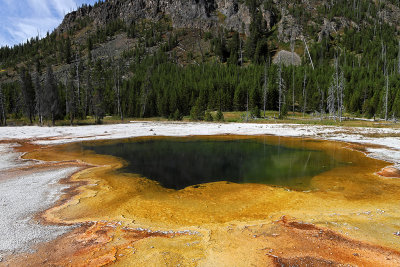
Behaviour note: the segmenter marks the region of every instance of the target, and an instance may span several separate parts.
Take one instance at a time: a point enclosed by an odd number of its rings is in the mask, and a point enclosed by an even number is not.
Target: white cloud
[[[68,13],[77,8],[77,3],[73,0],[66,0],[62,1],[58,0],[51,0],[50,2],[53,7],[57,12],[59,16],[63,16]]]
[[[31,14],[35,15],[39,15],[43,17],[51,16],[52,15],[50,10],[48,0],[27,0],[29,7],[30,5],[31,10]]]
[[[49,30],[51,31],[55,27],[56,27],[59,22],[56,18],[49,17],[47,18],[35,18],[21,19],[11,27],[8,27],[7,30],[14,41],[15,40],[19,40],[23,42],[32,37],[36,37],[38,33],[42,36]]]
[[[38,31],[42,37],[49,31],[50,32],[62,22],[64,15],[74,10],[83,3],[94,3],[94,0],[0,0],[0,47],[6,45],[11,46],[18,43],[24,42],[28,39],[37,36]]]
[[[0,33],[0,47],[1,45],[1,44],[8,45],[9,45],[9,43]]]

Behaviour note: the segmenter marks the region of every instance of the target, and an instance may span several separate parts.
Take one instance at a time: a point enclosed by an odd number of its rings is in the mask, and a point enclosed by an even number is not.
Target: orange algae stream
[[[259,184],[240,184],[221,182],[202,184],[198,188],[191,186],[180,190],[166,189],[156,182],[134,174],[116,172],[126,163],[117,157],[95,154],[91,151],[82,150],[80,144],[72,144],[49,147],[29,153],[26,157],[49,161],[66,161],[75,160],[93,166],[74,175],[71,180],[86,183],[71,200],[46,212],[44,216],[47,220],[59,223],[76,223],[90,221],[119,221],[127,227],[137,227],[156,230],[177,230],[188,229],[199,232],[201,237],[193,237],[197,245],[191,251],[181,238],[157,243],[165,249],[174,247],[175,253],[188,249],[198,256],[200,261],[206,258],[209,264],[218,264],[218,257],[224,257],[224,252],[206,250],[211,244],[232,247],[232,253],[242,254],[238,252],[243,244],[249,252],[261,243],[244,241],[243,228],[251,225],[259,230],[279,220],[283,216],[287,216],[295,220],[309,223],[341,233],[350,238],[400,250],[399,237],[393,234],[400,229],[398,206],[400,202],[400,180],[379,177],[376,173],[389,164],[385,162],[366,157],[363,153],[345,148],[348,144],[343,143],[294,138],[287,138],[267,136],[212,136],[216,140],[233,140],[250,138],[291,147],[321,150],[342,162],[351,162],[351,164],[338,166],[328,171],[316,175],[310,180],[311,186],[318,190],[304,191],[297,191],[282,187]],[[148,245],[153,241],[135,244],[150,254]],[[129,142],[133,140],[103,141],[103,144],[117,142]],[[266,231],[273,236],[273,226],[268,226]],[[154,139],[151,137],[134,139],[139,140]],[[133,257],[128,257],[124,260],[133,261]],[[208,137],[194,137],[199,139]]]

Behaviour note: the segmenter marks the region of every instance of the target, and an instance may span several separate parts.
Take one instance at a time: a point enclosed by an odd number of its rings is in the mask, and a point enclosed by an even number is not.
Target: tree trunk
[[[400,39],[398,44],[399,48],[398,46],[399,49],[398,54],[398,74],[400,74]]]
[[[249,116],[249,92],[247,88],[246,103],[246,122],[248,122]]]
[[[72,127],[74,120],[74,115],[71,111],[70,116],[70,124]]]
[[[6,126],[6,117],[4,103],[3,95],[1,85],[0,86],[0,110],[1,108],[2,125]]]
[[[385,121],[389,120],[388,119],[388,95],[389,91],[388,93],[389,82],[388,73],[386,73],[386,88],[385,103]]]
[[[304,73],[303,88],[303,117],[305,117],[306,105],[307,98],[306,89],[306,70]]]
[[[292,37],[291,44],[292,61],[292,93],[292,111],[294,116],[295,110],[295,89],[294,84],[295,84],[294,61],[294,42]]]
[[[76,71],[77,87],[77,105],[78,109],[77,107],[79,113],[77,114],[81,114],[80,113],[79,111],[81,107],[80,96],[80,81],[79,68],[79,64],[78,51],[76,54]]]
[[[68,96],[68,87],[69,83],[67,79],[69,78],[65,77],[65,108],[66,106],[65,110],[66,114],[65,112],[65,116],[67,116],[69,111]]]
[[[335,63],[335,75],[336,85],[335,83],[337,96],[338,108],[338,114],[339,120],[341,123],[341,105],[342,107],[341,100],[341,91],[339,87],[339,81],[338,58],[336,54]],[[336,121],[336,118],[335,119]]]
[[[282,75],[282,71],[281,58],[279,58],[278,78],[278,91],[279,95],[278,104],[279,118],[282,118],[282,113],[283,95],[283,86]]]
[[[263,97],[263,103],[264,119],[266,116],[266,107],[267,97],[268,89],[267,72],[267,62],[265,63],[264,74],[264,80]]]
[[[117,98],[118,106],[117,108],[120,115],[121,121],[123,121],[123,115],[121,103],[120,85],[120,67],[118,63],[118,67],[117,82]]]
[[[305,45],[307,53],[309,57],[312,67],[313,71],[315,69],[314,66],[310,53],[306,42],[304,37],[303,36],[303,41]]]

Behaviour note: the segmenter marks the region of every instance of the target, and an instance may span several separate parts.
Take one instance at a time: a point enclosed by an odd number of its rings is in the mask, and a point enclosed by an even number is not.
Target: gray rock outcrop
[[[284,50],[282,50],[278,52],[273,59],[273,63],[275,64],[279,64],[280,63],[286,66],[294,65],[297,66],[301,65],[301,59],[299,55],[295,52],[294,53]]]
[[[86,16],[90,17],[93,21],[95,25],[103,25],[112,20],[119,18],[128,24],[136,20],[141,19],[158,20],[162,15],[166,15],[170,17],[175,28],[193,28],[207,30],[215,26],[221,25],[229,30],[241,31],[242,24],[246,25],[243,31],[247,30],[251,20],[249,11],[246,5],[236,0],[108,0],[95,7],[87,6],[83,7],[78,10],[66,15],[62,23],[57,29],[60,32],[64,32],[70,29],[74,22]],[[219,18],[224,17],[223,21]]]

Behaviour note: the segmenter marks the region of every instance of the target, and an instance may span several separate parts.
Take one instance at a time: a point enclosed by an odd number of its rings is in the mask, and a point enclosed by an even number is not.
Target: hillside
[[[105,115],[117,115],[121,117],[163,117],[177,119],[189,114],[192,119],[212,119],[208,111],[217,110],[221,111],[250,110],[257,118],[260,109],[277,110],[281,118],[291,111],[318,114],[322,116],[341,117],[343,113],[369,117],[396,118],[400,115],[400,45],[399,40],[400,10],[398,1],[371,1],[363,0],[345,1],[201,0],[109,0],[92,6],[86,5],[67,15],[59,27],[42,39],[34,38],[12,48],[2,47],[0,51],[0,79],[0,118],[3,124],[8,120],[17,120],[24,117],[32,121],[70,119],[93,117],[99,122]]]

